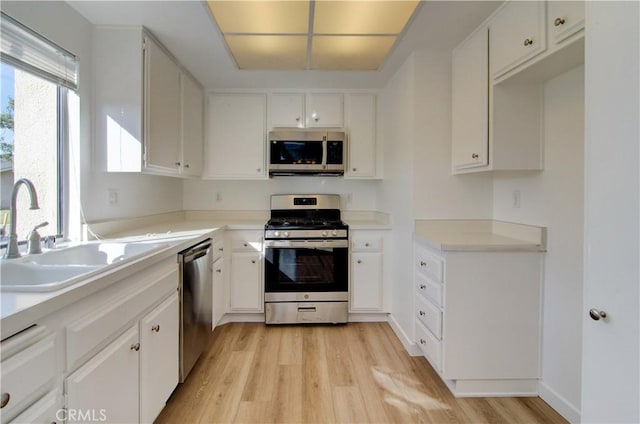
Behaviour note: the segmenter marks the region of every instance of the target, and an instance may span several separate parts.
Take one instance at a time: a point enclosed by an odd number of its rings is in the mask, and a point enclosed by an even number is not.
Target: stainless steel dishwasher
[[[180,382],[183,383],[209,341],[212,333],[212,258],[211,239],[207,239],[179,253],[178,258],[181,279],[179,291],[180,295],[180,361],[179,368]]]

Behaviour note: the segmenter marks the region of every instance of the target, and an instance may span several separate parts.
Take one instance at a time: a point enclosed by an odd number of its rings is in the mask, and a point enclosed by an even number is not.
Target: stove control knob
[[[337,232],[338,234],[337,230],[333,230],[332,233],[333,236],[337,236]]]
[[[287,232],[285,231],[283,235],[285,237],[289,237],[289,232]]]
[[[326,231],[324,231],[320,234],[324,237],[328,236],[328,232]]]
[[[275,231],[274,234],[275,237],[279,237],[280,236],[280,232],[279,231]]]

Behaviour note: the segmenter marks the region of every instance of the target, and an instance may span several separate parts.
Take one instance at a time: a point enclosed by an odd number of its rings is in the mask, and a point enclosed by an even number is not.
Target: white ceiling
[[[205,87],[210,88],[373,88],[382,87],[409,55],[412,51],[425,48],[437,48],[450,49],[456,45],[491,13],[501,3],[492,1],[424,1],[403,37],[379,71],[260,71],[238,70],[226,49],[224,43],[204,1],[198,0],[166,1],[68,1],[69,4],[93,24],[114,25],[145,25]]]

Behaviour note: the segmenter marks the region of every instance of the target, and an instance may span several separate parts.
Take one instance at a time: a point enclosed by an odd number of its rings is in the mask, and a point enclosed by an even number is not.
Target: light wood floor
[[[157,423],[303,423],[345,422],[354,423],[562,423],[567,422],[539,398],[454,398],[424,358],[409,356],[387,323],[352,323],[342,326],[266,326],[260,323],[233,323],[217,328],[214,333],[214,340],[194,368],[185,383],[177,388],[158,419]]]

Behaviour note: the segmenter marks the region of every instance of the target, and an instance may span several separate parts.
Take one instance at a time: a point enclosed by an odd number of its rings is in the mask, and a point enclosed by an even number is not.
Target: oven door
[[[280,292],[348,292],[348,240],[266,240],[265,245],[265,292],[269,293]]]

